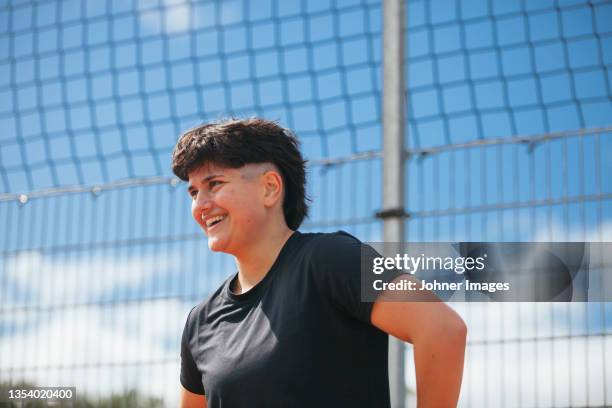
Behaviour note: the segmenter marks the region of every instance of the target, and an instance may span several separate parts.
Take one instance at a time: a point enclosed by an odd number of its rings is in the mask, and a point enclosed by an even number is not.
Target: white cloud
[[[612,336],[579,336],[587,331],[586,326],[592,324],[593,307],[588,314],[586,303],[505,303],[471,304],[464,303],[453,305],[466,322],[469,331],[467,340],[472,344],[467,348],[460,406],[468,407],[490,407],[495,406],[518,407],[583,406],[607,406],[612,400],[604,400],[604,390],[612,388],[612,353],[605,353],[612,348]],[[406,353],[406,383],[410,389],[415,390],[416,386],[412,348],[408,347]]]
[[[190,19],[192,14],[191,5],[187,2],[183,2],[183,4],[178,4],[170,5],[165,9],[164,16],[163,15],[165,24],[166,32],[180,32],[189,30],[191,23]]]
[[[189,30],[191,26],[192,7],[190,2],[186,0],[162,0],[159,7],[151,7],[150,1],[146,0],[141,0],[140,8],[142,9],[139,15],[141,21],[145,26],[149,27],[157,32],[163,32],[170,33],[183,32]]]
[[[0,338],[0,359],[4,368],[0,373],[0,380],[10,379],[16,381],[21,379],[48,386],[76,386],[78,392],[96,396],[136,388],[144,394],[163,398],[166,406],[176,406],[180,384],[178,379],[179,373],[180,337],[189,307],[175,299],[136,303],[83,307],[62,310],[53,314],[51,319],[42,321],[34,330],[22,330],[9,337]]]
[[[136,293],[147,280],[158,278],[181,268],[181,257],[175,253],[160,253],[118,257],[95,254],[65,256],[49,255],[34,251],[25,251],[5,260],[2,271],[5,284],[30,297],[28,303],[19,295],[3,300],[3,307],[14,308],[12,312],[2,313],[3,335],[0,339],[0,380],[25,380],[42,385],[57,386],[76,386],[78,392],[101,396],[134,388],[145,394],[163,398],[167,406],[177,406],[180,344],[180,338],[187,313],[191,306],[176,298],[171,299],[101,303],[95,302],[99,296],[120,288],[132,288]],[[36,309],[20,307],[33,302]],[[57,307],[72,304],[77,306]]]
[[[117,258],[108,256],[92,255],[85,257],[69,257],[49,256],[37,251],[23,251],[12,257],[7,259],[4,265],[4,272],[9,280],[13,282],[20,288],[32,294],[38,306],[43,306],[52,304],[84,302],[93,300],[96,296],[118,287],[133,287],[154,276],[178,269],[178,256],[168,253],[146,256],[131,256],[127,258]]]
[[[178,386],[171,386],[178,376],[178,343],[187,311],[178,300],[152,301],[83,306],[72,308],[50,307],[48,314],[44,310],[52,305],[93,302],[99,295],[120,287],[136,287],[146,280],[178,268],[176,254],[161,254],[148,256],[121,258],[98,256],[71,258],[47,256],[39,252],[31,251],[18,254],[4,262],[5,279],[27,293],[40,309],[36,311],[21,309],[19,305],[25,303],[19,298],[12,299],[13,312],[3,314],[2,322],[12,328],[0,340],[0,359],[3,363],[3,379],[25,380],[44,385],[77,386],[77,391],[98,395],[105,395],[131,388],[164,398],[170,407],[174,405]],[[166,362],[156,368],[146,362]],[[169,345],[174,343],[174,349],[169,353]],[[106,376],[105,381],[91,381]],[[68,367],[60,371],[55,367]],[[10,305],[5,298],[4,305]]]
[[[143,24],[153,29],[157,32],[174,33],[179,33],[206,26],[210,27],[216,23],[220,25],[225,25],[240,22],[242,18],[241,7],[239,3],[231,1],[225,1],[209,4],[197,5],[187,0],[161,0],[160,7],[152,7],[148,4],[149,0],[142,0],[140,6],[141,10],[140,14],[140,18]]]

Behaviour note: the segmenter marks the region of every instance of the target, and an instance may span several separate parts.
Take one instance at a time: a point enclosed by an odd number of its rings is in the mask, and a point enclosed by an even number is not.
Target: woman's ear
[[[272,207],[278,202],[282,202],[283,188],[283,181],[281,175],[277,171],[273,170],[267,170],[262,176],[262,180],[264,191],[264,205],[267,207]]]

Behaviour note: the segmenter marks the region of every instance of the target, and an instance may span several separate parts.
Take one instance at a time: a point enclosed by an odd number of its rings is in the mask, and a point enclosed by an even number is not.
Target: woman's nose
[[[204,193],[198,193],[194,204],[194,209],[199,213],[207,213],[212,207],[212,201],[210,196]]]

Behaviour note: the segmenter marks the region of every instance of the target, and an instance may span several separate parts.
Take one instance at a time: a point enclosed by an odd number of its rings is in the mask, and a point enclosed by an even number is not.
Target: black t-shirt
[[[195,394],[206,394],[209,408],[262,407],[389,407],[388,363],[388,336],[370,323],[371,303],[360,302],[360,256],[362,243],[347,233],[307,234],[296,232],[286,242],[271,269],[257,285],[244,294],[236,295],[230,289],[237,275],[227,280],[208,300],[193,308],[188,317],[183,334],[181,354],[181,384]]]

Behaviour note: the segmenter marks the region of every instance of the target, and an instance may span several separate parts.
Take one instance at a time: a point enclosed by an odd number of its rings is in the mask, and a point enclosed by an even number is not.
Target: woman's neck
[[[238,270],[238,278],[233,291],[237,294],[245,293],[251,289],[264,278],[278,257],[285,243],[294,232],[284,225],[281,228],[261,234],[264,239],[255,240],[248,250],[235,257]]]

